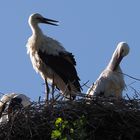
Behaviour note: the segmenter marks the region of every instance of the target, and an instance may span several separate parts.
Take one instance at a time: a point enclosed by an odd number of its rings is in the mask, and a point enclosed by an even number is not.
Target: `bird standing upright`
[[[128,44],[124,42],[120,42],[117,46],[116,50],[115,50],[111,59],[108,65],[105,70],[101,73],[99,77],[96,81],[95,84],[91,85],[87,92],[88,95],[93,95],[98,96],[102,95],[106,97],[111,96],[118,98],[122,98],[122,92],[125,87],[125,83],[121,68],[120,67],[120,63],[124,56],[125,57],[129,52],[129,48]]]
[[[52,84],[52,91],[55,87],[60,90],[62,94],[66,95],[66,97],[73,99],[76,97],[76,93],[81,91],[81,89],[79,81],[80,80],[77,74],[77,72],[75,68],[76,62],[73,55],[70,52],[66,51],[64,47],[56,40],[44,35],[38,25],[39,23],[43,23],[57,26],[58,25],[56,20],[48,19],[37,13],[35,13],[30,16],[28,21],[32,31],[32,36],[28,39],[27,48],[27,52],[30,56],[31,61],[34,68],[36,72],[40,73],[41,77],[45,80],[46,88],[46,93],[47,95],[46,100],[50,99],[49,98],[49,89],[48,82]]]

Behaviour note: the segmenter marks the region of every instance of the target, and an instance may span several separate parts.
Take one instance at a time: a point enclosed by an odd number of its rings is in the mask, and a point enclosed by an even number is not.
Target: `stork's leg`
[[[52,99],[54,102],[54,91],[55,87],[54,82],[54,76],[53,74],[52,86]]]
[[[50,91],[47,80],[45,78],[45,82],[46,90],[45,88],[46,96],[46,101],[50,100],[49,99],[49,93]]]

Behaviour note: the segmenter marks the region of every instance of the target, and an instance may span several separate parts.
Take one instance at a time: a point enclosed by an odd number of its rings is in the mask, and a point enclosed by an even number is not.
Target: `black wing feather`
[[[79,80],[80,80],[77,74],[77,72],[74,66],[75,64],[76,66],[76,63],[73,55],[70,53],[62,52],[58,54],[60,55],[54,55],[46,54],[46,53],[41,51],[40,49],[38,53],[38,54],[41,59],[44,63],[50,67],[62,78],[66,85],[67,84],[69,83],[67,82],[72,82],[73,84],[80,93],[81,86],[80,88],[80,85]]]
[[[62,57],[63,57],[69,61],[75,66],[76,64],[76,60],[75,62],[74,55],[72,53],[66,52],[61,52],[58,54]]]

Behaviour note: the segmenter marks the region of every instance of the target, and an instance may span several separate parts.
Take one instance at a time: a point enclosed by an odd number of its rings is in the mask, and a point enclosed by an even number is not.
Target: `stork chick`
[[[12,117],[11,114],[16,112],[16,110],[18,110],[22,108],[28,107],[31,103],[30,99],[25,95],[21,94],[13,93],[9,93],[11,94],[7,94],[3,95],[1,99],[0,100],[0,123],[4,123],[8,121],[10,121],[8,120]]]

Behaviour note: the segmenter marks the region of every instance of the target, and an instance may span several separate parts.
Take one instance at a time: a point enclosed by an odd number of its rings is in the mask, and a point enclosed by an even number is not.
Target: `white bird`
[[[64,48],[58,41],[51,38],[43,34],[41,30],[38,25],[39,23],[43,23],[57,26],[59,24],[55,24],[59,21],[45,18],[41,15],[37,13],[30,15],[29,20],[30,21],[28,21],[32,31],[32,36],[28,39],[27,48],[27,52],[30,56],[31,61],[34,68],[36,72],[40,73],[41,77],[45,80],[46,88],[46,93],[47,95],[46,100],[50,99],[49,98],[49,89],[48,82],[52,84],[52,90],[55,87],[60,90],[62,94],[66,95],[66,96],[74,99],[76,95],[76,93],[81,91],[81,89],[79,81],[80,80],[77,74],[77,72],[75,68],[76,62],[73,55]]]
[[[105,70],[101,73],[98,79],[96,80],[95,84],[91,85],[87,92],[88,95],[103,96],[107,97],[112,96],[118,98],[122,98],[122,91],[123,91],[125,87],[125,83],[121,68],[120,67],[120,63],[124,56],[126,56],[129,52],[129,48],[128,44],[124,42],[120,42],[117,46],[116,50],[115,50],[111,59],[108,65]]]
[[[31,103],[30,99],[25,95],[21,94],[13,93],[9,93],[11,94],[7,94],[3,95],[1,99],[0,100],[0,124],[9,121],[10,117],[11,117],[11,113],[13,113],[18,109],[24,108],[29,106]]]

